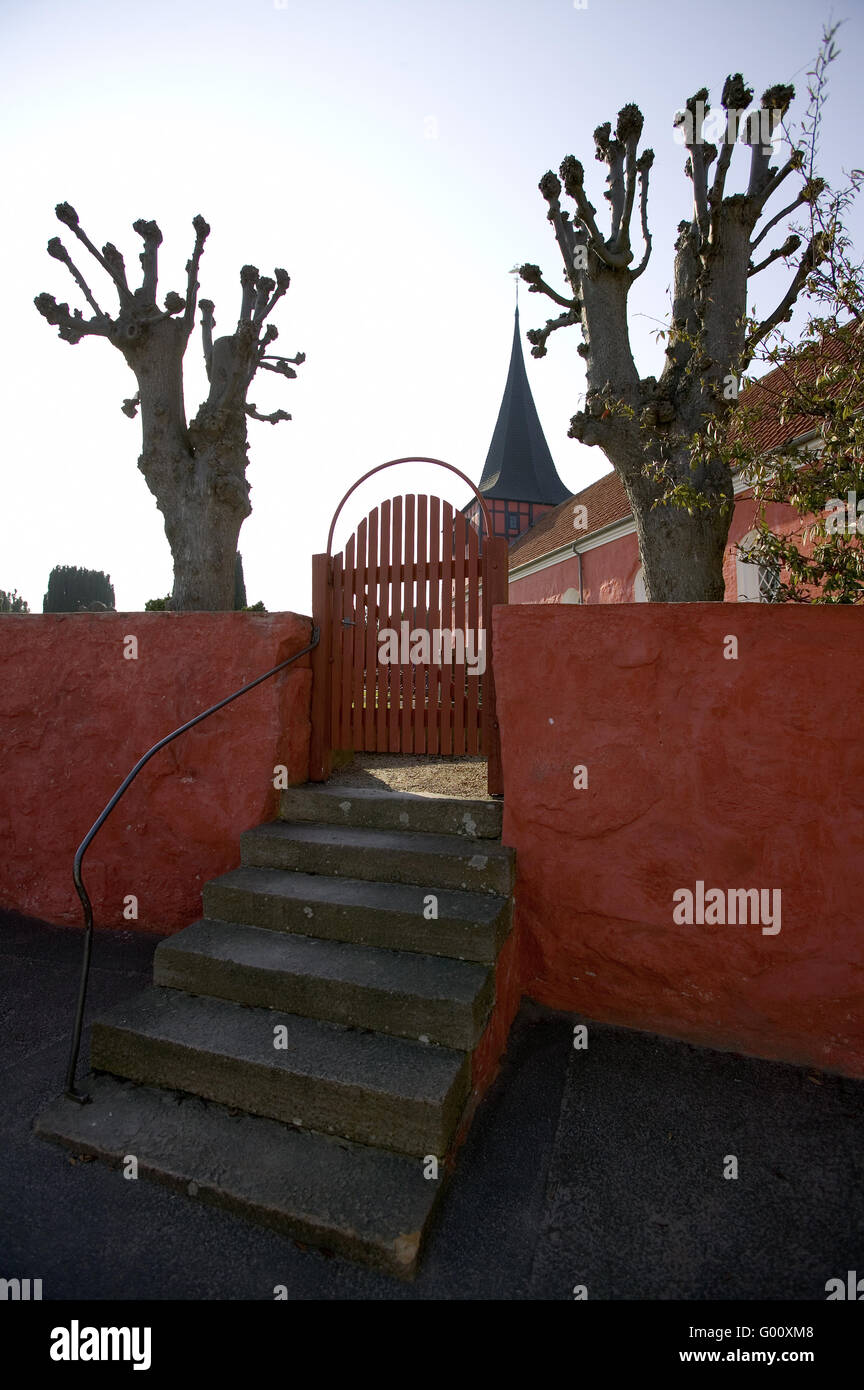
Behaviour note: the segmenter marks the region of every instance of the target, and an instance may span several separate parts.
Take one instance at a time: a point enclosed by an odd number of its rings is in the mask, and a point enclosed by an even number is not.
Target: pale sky
[[[409,453],[443,458],[479,482],[506,376],[512,331],[514,263],[537,262],[557,288],[564,274],[536,183],[569,152],[582,159],[591,198],[605,226],[604,167],[594,162],[592,129],[634,100],[646,115],[643,142],[656,150],[648,207],[654,246],[651,263],[631,295],[631,339],[641,374],[658,373],[663,354],[651,335],[667,314],[676,224],[691,215],[690,187],[671,121],[686,98],[704,84],[717,106],[725,75],[740,70],[758,95],[774,82],[794,80],[793,125],[804,113],[806,78],[828,18],[844,18],[826,115],[820,171],[833,181],[861,161],[862,0],[770,0],[683,4],[675,0],[461,0],[84,0],[74,3],[1,0],[1,104],[7,195],[3,226],[6,318],[2,338],[5,435],[0,588],[18,589],[38,613],[51,567],[68,563],[110,572],[119,609],[134,610],[171,589],[173,568],[160,514],[137,466],[141,426],[119,410],[136,385],[120,354],[101,338],[65,344],[32,306],[39,291],[87,310],[66,269],[44,251],[48,239],[60,233],[104,309],[115,310],[108,279],[53,215],[56,202],[70,201],[95,244],[117,243],[134,273],[140,246],[132,221],[152,217],[162,228],[159,301],[172,288],[182,294],[197,212],[212,225],[199,274],[202,295],[214,299],[218,334],[237,320],[241,265],[288,269],[292,286],[274,314],[280,352],[308,354],[294,383],[263,373],[249,393],[260,409],[285,408],[294,419],[276,426],[249,422],[252,512],[240,535],[249,603],[309,612],[311,554],[324,549],[332,511],[351,482],[377,463]],[[540,418],[562,479],[574,491],[609,470],[604,456],[565,437],[585,384],[577,327],[553,334],[546,359],[525,358]],[[461,506],[466,492],[452,475],[415,466],[381,474],[366,485],[336,539],[341,544],[361,512],[398,491],[435,491]],[[186,355],[186,406],[190,419],[206,391],[198,330]],[[791,273],[780,263],[754,281],[757,310],[773,309]],[[559,311],[524,286],[519,296],[523,331]],[[727,192],[746,180],[747,155],[737,152]],[[852,226],[861,251],[861,211]]]

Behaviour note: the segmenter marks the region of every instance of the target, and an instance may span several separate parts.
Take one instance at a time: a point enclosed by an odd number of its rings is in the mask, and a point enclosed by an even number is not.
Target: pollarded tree
[[[199,262],[210,228],[202,216],[194,217],[195,243],[188,263],[185,298],[173,290],[164,297],[164,309],[157,305],[157,254],[163,237],[155,221],[138,220],[133,227],[143,240],[141,285],[131,289],[121,252],[110,242],[100,252],[81,228],[76,211],[62,202],[55,213],[111,278],[120,304],[114,318],[101,309],[59,236],[48,242],[49,254],[66,265],[93,313],[90,319],[46,293],[35,298],[36,308],[73,345],[86,336],[103,336],[120,351],[137,379],[138,392],[121,407],[133,419],[140,407],[144,445],[138,464],[161,511],[174,563],[173,610],[231,610],[234,606],[235,558],[240,527],[251,510],[247,477],[247,417],[274,423],[291,417],[283,409],[261,415],[246,395],[259,368],[293,378],[305,354],[289,358],[267,352],[278,330],[265,322],[291,282],[285,270],[277,269],[272,280],[249,264],[241,269],[242,302],[236,330],[213,340],[214,306],[211,300],[200,299],[203,351],[211,390],[192,421],[187,424],[183,386],[183,359],[196,317]]]
[[[738,378],[759,342],[786,316],[826,248],[822,233],[814,234],[799,257],[786,294],[763,322],[747,326],[747,282],[767,266],[800,250],[801,239],[792,235],[764,256],[756,251],[767,234],[801,205],[818,196],[819,182],[805,177],[793,200],[756,230],[770,200],[790,176],[802,170],[803,154],[793,148],[781,166],[773,168],[771,139],[795,95],[792,86],[778,85],[765,91],[759,108],[747,114],[754,95],[737,73],[724,83],[719,147],[705,139],[710,112],[707,89],[696,92],[676,118],[688,153],[685,171],[693,184],[693,218],[679,224],[665,365],[660,377],[639,378],[628,336],[628,295],[633,282],[645,271],[652,249],[646,201],[653,150],[638,151],[644,119],[636,104],[621,108],[614,136],[608,122],[594,130],[596,158],[606,164],[611,231],[604,237],[586,192],[583,165],[571,155],[560,164],[560,178],[548,171],[539,182],[563,261],[570,294],[560,294],[545,281],[539,266],[526,264],[519,271],[532,292],[544,293],[563,309],[561,315],[527,334],[535,357],[545,356],[547,339],[554,330],[579,323],[587,372],[586,407],[572,418],[569,436],[601,448],[619,473],[633,511],[649,601],[721,601],[724,595],[722,563],[732,513],[733,483],[729,462],[708,452],[691,468],[694,439],[703,438],[736,399]],[[749,179],[745,193],[726,194],[726,181],[736,142],[750,147]],[[644,249],[637,264],[631,242],[631,220],[637,203]],[[677,487],[685,484],[698,503],[684,509],[673,500]],[[573,212],[561,208],[562,191],[574,202]]]

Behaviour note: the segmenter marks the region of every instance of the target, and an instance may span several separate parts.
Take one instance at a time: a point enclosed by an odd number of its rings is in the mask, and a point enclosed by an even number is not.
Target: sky
[[[99,337],[68,345],[37,313],[32,300],[42,291],[87,310],[66,269],[45,252],[46,241],[61,232],[101,305],[114,310],[108,278],[53,216],[56,203],[70,201],[95,244],[114,241],[137,272],[136,218],[156,219],[162,231],[159,296],[184,289],[195,214],[212,225],[200,270],[201,295],[215,300],[217,331],[229,331],[240,309],[239,267],[287,268],[292,285],[274,314],[281,353],[307,353],[295,382],[260,373],[248,394],[261,410],[286,409],[294,418],[278,426],[249,421],[251,513],[239,535],[249,603],[309,613],[312,553],[325,550],[330,518],[345,490],[368,469],[391,458],[420,455],[444,459],[479,482],[505,382],[512,336],[515,264],[535,262],[557,288],[564,276],[537,180],[570,152],[584,161],[589,195],[603,218],[604,167],[593,160],[593,128],[634,100],[646,116],[643,143],[656,151],[648,203],[654,253],[631,294],[631,340],[640,374],[659,374],[663,349],[652,335],[666,322],[677,223],[692,214],[691,190],[672,122],[684,100],[704,84],[718,105],[724,77],[739,70],[758,94],[777,81],[794,81],[793,124],[804,115],[807,78],[827,21],[841,19],[818,169],[833,182],[860,162],[860,86],[864,63],[863,0],[770,0],[680,4],[677,0],[125,0],[0,1],[0,126],[8,201],[2,224],[6,328],[0,339],[5,428],[0,549],[0,589],[17,589],[38,613],[52,566],[67,563],[110,573],[119,610],[134,611],[172,588],[172,564],[161,516],[137,466],[141,425],[119,409],[136,384],[119,352]],[[562,480],[574,492],[610,469],[604,455],[566,438],[585,383],[576,327],[553,334],[545,359],[525,358],[541,422]],[[432,491],[461,506],[468,490],[444,470],[404,464],[365,483],[339,522],[338,547],[369,508],[400,491]],[[190,419],[207,390],[198,330],[185,355],[185,394]],[[755,311],[766,314],[781,297],[791,272],[781,261],[754,281]],[[559,311],[523,286],[519,297],[523,332]],[[737,151],[726,191],[744,187],[748,157]],[[864,234],[860,208],[851,225],[859,250]]]

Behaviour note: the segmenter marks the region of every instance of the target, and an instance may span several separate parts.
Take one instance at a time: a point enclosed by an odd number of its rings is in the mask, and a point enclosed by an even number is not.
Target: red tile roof
[[[739,405],[749,409],[763,410],[763,417],[749,426],[749,444],[761,454],[780,448],[814,429],[818,422],[813,416],[797,415],[781,423],[772,409],[792,387],[787,368],[782,366],[775,368],[748,386],[740,396]],[[860,358],[861,346],[849,337],[853,323],[842,326],[837,335],[824,341],[818,355],[810,345],[800,353],[796,366],[796,379],[802,383],[812,383],[821,369],[828,364]],[[846,388],[842,382],[828,390],[839,392]],[[734,439],[734,423],[729,435]]]
[[[622,482],[617,473],[613,470],[544,515],[538,522],[511,545],[509,552],[509,569],[541,557],[562,546],[573,543],[611,523],[623,520],[632,515]],[[573,528],[574,507],[580,503],[587,511],[587,526],[578,530]]]

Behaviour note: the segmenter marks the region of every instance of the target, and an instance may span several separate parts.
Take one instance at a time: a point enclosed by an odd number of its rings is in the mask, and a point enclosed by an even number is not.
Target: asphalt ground
[[[43,1299],[272,1300],[279,1285],[291,1300],[638,1300],[825,1300],[827,1280],[864,1270],[864,1083],[551,1013],[525,999],[513,1028],[501,1072],[480,1108],[428,1239],[418,1276],[411,1285],[329,1256],[146,1181],[132,1182],[97,1161],[85,1162],[34,1137],[34,1118],[61,1091],[83,942],[80,933],[0,912],[0,1277],[41,1278]],[[147,985],[157,937],[114,932],[96,934],[87,1019]],[[587,1022],[587,1048],[573,1048],[574,1023]]]

